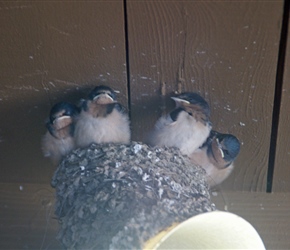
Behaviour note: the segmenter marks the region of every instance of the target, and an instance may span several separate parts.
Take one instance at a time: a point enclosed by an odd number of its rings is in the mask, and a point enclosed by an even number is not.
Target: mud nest
[[[215,210],[215,206],[211,203],[204,170],[189,163],[188,159],[180,154],[179,150],[172,148],[151,148],[143,144],[134,142],[130,145],[122,145],[108,144],[98,145],[94,144],[84,149],[77,149],[65,158],[58,167],[53,177],[51,184],[56,190],[57,198],[55,212],[60,222],[61,226],[58,238],[67,249],[141,249],[145,241],[176,222],[180,222],[197,214]]]

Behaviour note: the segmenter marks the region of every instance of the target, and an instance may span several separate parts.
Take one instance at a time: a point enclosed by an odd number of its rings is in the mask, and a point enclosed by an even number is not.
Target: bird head
[[[116,95],[114,91],[110,87],[102,85],[95,87],[90,93],[88,97],[88,99],[92,101],[97,104],[104,104],[115,103],[116,101]]]
[[[212,134],[211,144],[209,148],[209,152],[221,168],[224,168],[228,166],[235,160],[238,155],[240,151],[240,143],[238,139],[233,135],[229,134],[223,134],[213,131]]]
[[[190,92],[186,92],[171,98],[175,101],[176,106],[175,110],[171,113],[171,118],[172,116],[173,120],[177,120],[177,115],[178,117],[179,112],[183,111],[187,112],[190,116],[192,116],[198,121],[200,121],[204,123],[208,123],[209,122],[210,110],[209,106],[205,99],[198,94],[199,93]]]
[[[75,105],[65,102],[59,102],[54,105],[50,111],[49,120],[46,125],[50,133],[54,136],[55,134],[55,130],[60,130],[72,124],[73,122],[73,118],[79,114],[79,110]]]

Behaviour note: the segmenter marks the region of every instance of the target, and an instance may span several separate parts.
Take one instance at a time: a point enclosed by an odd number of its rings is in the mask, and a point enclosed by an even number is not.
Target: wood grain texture
[[[62,245],[55,239],[59,227],[58,223],[54,216],[55,191],[47,184],[15,183],[0,183],[0,249],[62,249]],[[213,193],[212,200],[216,205],[217,209],[227,211],[238,214],[251,223],[256,229],[265,243],[266,249],[290,249],[290,244],[289,232],[290,230],[290,212],[289,208],[290,204],[290,193],[275,193],[269,194],[257,192],[243,192],[219,191]]]
[[[209,102],[212,112],[211,119],[215,130],[226,133],[232,133],[240,139],[242,144],[241,152],[236,162],[236,168],[231,176],[222,186],[227,189],[238,190],[265,190],[268,160],[272,108],[274,93],[276,68],[283,7],[283,1],[175,1],[135,1],[131,0],[127,2],[128,10],[129,38],[130,71],[133,139],[142,140],[163,111],[172,108],[173,103],[167,97],[175,91],[193,91],[200,92]],[[160,90],[163,83],[165,87],[165,96],[160,98]]]
[[[0,101],[1,105],[0,144],[0,162],[2,173],[0,179],[4,181],[15,181],[48,182],[53,170],[49,161],[43,158],[40,148],[41,137],[45,132],[45,120],[53,104],[61,100],[76,102],[81,98],[86,97],[89,91],[97,84],[107,84],[120,91],[119,100],[127,107],[127,90],[123,3],[122,0],[110,1],[5,1],[0,3],[0,31],[1,35],[0,44]]]
[[[48,184],[44,185],[37,184],[17,183],[0,183],[0,249],[62,249],[62,245],[57,241],[56,237],[59,225],[54,215],[54,190]]]
[[[212,196],[212,200],[216,205],[218,209],[223,211],[225,210],[239,215],[251,223],[258,232],[264,242],[266,249],[271,249],[275,250],[280,249],[290,249],[290,240],[289,236],[290,228],[290,193],[275,193],[245,192],[238,192],[224,191],[222,192],[214,192],[215,196]]]
[[[289,137],[290,133],[290,116],[289,112],[290,100],[290,32],[290,28],[288,28],[287,49],[285,61],[283,81],[282,97],[281,104],[279,122],[279,127],[278,132],[276,154],[274,171],[273,188],[273,192],[290,192],[290,139]],[[287,21],[290,22],[290,20]]]

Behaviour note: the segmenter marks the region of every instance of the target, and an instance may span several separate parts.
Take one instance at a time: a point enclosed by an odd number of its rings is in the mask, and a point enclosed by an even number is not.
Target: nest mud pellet
[[[54,174],[51,185],[56,188],[57,203],[55,212],[60,221],[61,227],[58,237],[66,248],[71,249],[141,249],[145,241],[176,222],[180,222],[197,214],[214,210],[215,206],[211,203],[207,185],[205,181],[205,174],[204,170],[189,163],[187,158],[181,155],[178,149],[170,148],[151,148],[143,144],[134,142],[130,145],[118,145],[112,144],[92,145],[84,149],[77,149],[65,158]]]

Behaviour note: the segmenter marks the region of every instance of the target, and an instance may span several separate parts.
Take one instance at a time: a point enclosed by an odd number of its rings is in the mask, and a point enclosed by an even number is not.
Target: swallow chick
[[[93,143],[124,143],[126,144],[130,142],[130,133],[129,118],[124,108],[116,99],[116,94],[109,86],[100,85],[93,89],[86,100],[82,104],[81,111],[76,123],[75,130],[75,139],[77,147],[85,147]]]
[[[234,167],[234,161],[238,155],[240,151],[240,143],[238,139],[234,135],[228,134],[223,134],[215,131],[211,131],[211,133],[207,140],[202,147],[196,150],[189,156],[192,162],[196,165],[198,165],[205,169],[207,176],[207,181],[210,187],[212,187],[221,183],[229,176],[232,171]]]
[[[49,118],[46,123],[47,133],[43,136],[42,141],[42,149],[44,156],[50,158],[54,164],[58,164],[62,158],[64,156],[70,152],[75,146],[73,135],[74,135],[74,125],[75,119],[79,113],[79,109],[75,105],[65,102],[59,102],[53,106],[50,112]]]
[[[189,155],[203,144],[209,136],[212,127],[209,119],[210,113],[210,109],[208,104],[203,97],[196,93],[186,92],[188,93],[183,93],[175,97],[171,97],[175,102],[176,106],[174,110],[168,114],[159,118],[155,125],[153,132],[149,136],[148,141],[151,146],[161,146],[176,147],[180,149],[182,154]]]

